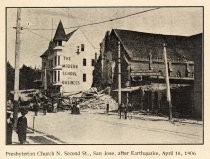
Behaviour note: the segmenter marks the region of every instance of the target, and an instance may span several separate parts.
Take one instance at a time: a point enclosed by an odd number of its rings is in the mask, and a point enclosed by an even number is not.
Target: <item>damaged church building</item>
[[[94,85],[102,89],[109,88],[112,96],[117,102],[118,98],[118,52],[120,52],[121,76],[121,103],[131,103],[136,111],[149,112],[153,114],[157,114],[168,115],[169,112],[167,103],[165,73],[165,66],[163,54],[164,47],[163,46],[165,43],[168,62],[167,62],[170,85],[172,107],[173,117],[196,118],[202,119],[202,85],[203,81],[202,56],[202,33],[190,36],[168,35],[157,34],[140,32],[128,30],[112,29],[111,32],[106,32],[105,36],[100,45],[100,55],[96,65],[95,64],[94,77],[95,83]]]

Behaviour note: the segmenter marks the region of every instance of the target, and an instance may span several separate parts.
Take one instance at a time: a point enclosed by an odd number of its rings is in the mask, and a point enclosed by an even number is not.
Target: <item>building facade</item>
[[[42,61],[42,81],[44,89],[50,90],[50,92],[59,93],[57,92],[64,93],[71,93],[88,90],[91,87],[93,78],[92,73],[93,73],[95,57],[95,50],[91,44],[88,41],[82,32],[78,29],[66,34],[63,26],[61,21],[60,21],[52,41],[50,41],[48,49],[41,55]]]
[[[202,34],[194,35],[189,37],[185,36],[164,35],[147,33],[125,30],[114,29],[110,32],[107,32],[101,44],[101,59],[99,64],[101,67],[101,79],[103,87],[111,87],[113,96],[117,101],[118,81],[118,53],[120,50],[121,70],[122,103],[131,102],[137,110],[141,110],[164,113],[168,113],[166,98],[165,71],[165,65],[163,55],[163,45],[165,44],[166,48],[168,63],[167,63],[172,96],[173,112],[181,116],[190,116],[195,113],[199,117],[201,117],[201,111],[202,105],[201,100],[198,99],[202,89],[200,84],[202,76],[198,77],[199,71],[202,72],[202,67],[199,63],[195,68],[195,54],[202,54]],[[194,83],[198,81],[199,84]],[[196,92],[198,92],[196,98]]]

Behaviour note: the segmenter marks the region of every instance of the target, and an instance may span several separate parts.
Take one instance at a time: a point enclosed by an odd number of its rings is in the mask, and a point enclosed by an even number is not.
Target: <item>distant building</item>
[[[163,45],[165,42],[167,49],[168,66],[172,97],[173,111],[177,116],[186,116],[188,117],[196,114],[196,116],[201,117],[202,115],[202,98],[201,100],[202,92],[202,34],[190,36],[182,36],[166,35],[146,33],[127,30],[112,29],[111,33],[107,32],[101,44],[101,53],[100,62],[96,65],[100,65],[101,75],[101,87],[111,87],[113,96],[117,101],[118,81],[118,42],[120,42],[121,66],[122,74],[121,72],[122,94],[122,103],[130,102],[134,105],[135,109],[161,113],[167,113],[168,110],[166,102],[165,69],[163,55]]]
[[[52,41],[50,41],[48,49],[40,56],[42,59],[42,82],[44,89],[48,89],[50,92],[59,93],[57,92],[63,93],[67,93],[83,91],[87,90],[91,87],[93,78],[92,73],[94,68],[95,54],[95,50],[81,31],[77,29],[67,34],[66,34],[61,21],[60,21],[57,28],[56,32]]]

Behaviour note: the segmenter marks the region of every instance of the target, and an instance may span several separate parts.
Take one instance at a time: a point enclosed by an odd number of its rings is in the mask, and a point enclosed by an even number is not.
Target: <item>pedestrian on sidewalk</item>
[[[43,115],[46,115],[47,111],[47,105],[44,101],[43,106]]]
[[[128,109],[127,111],[128,108],[127,103],[124,108],[124,119],[127,119],[127,113]]]
[[[33,107],[33,109],[36,117],[38,114],[38,113],[40,105],[40,99],[38,98],[38,94],[36,94],[38,93],[34,94],[33,99],[33,104],[34,102]]]
[[[122,113],[124,110],[124,108],[125,106],[123,102],[119,107],[119,112],[120,118],[121,120]]]
[[[46,94],[44,94],[42,99],[43,107],[43,114],[46,115],[47,111],[48,98],[44,95]]]
[[[36,117],[38,115],[39,107],[39,103],[35,103],[34,105],[34,109],[35,115]]]
[[[20,144],[25,144],[26,140],[27,128],[27,118],[24,116],[29,112],[26,110],[22,110],[21,113],[22,116],[18,118],[17,125],[17,129],[16,131],[18,135],[18,137]]]
[[[12,144],[12,135],[14,124],[14,120],[15,119],[11,118],[11,114],[12,112],[11,111],[7,111],[7,120],[6,118],[7,125],[6,130],[7,128],[6,137],[6,144]]]
[[[107,103],[106,110],[107,115],[109,112],[109,103]]]
[[[56,113],[57,113],[58,104],[55,100],[53,103],[53,112]]]

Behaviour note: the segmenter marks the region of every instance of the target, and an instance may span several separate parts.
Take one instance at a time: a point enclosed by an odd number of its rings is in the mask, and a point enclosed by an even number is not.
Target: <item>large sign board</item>
[[[161,76],[161,73],[159,72],[152,72],[147,70],[147,71],[131,72],[131,76]]]

